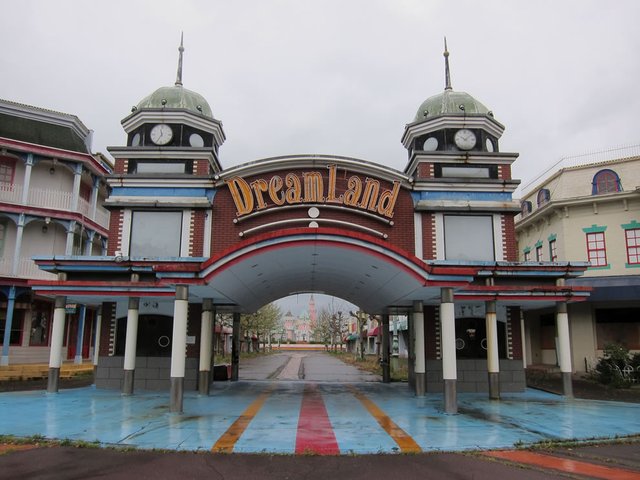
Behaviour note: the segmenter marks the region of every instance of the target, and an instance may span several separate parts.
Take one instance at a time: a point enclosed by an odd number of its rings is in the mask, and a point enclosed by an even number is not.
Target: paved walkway
[[[547,440],[574,439],[640,434],[640,404],[565,399],[559,396],[531,390],[521,394],[505,394],[500,401],[490,401],[485,394],[459,394],[459,415],[448,415],[442,412],[442,394],[429,394],[423,398],[416,398],[403,383],[385,384],[377,382],[338,383],[335,379],[355,375],[350,369],[335,365],[336,373],[325,372],[334,368],[335,357],[318,354],[300,356],[300,351],[287,355],[273,355],[256,361],[270,365],[261,369],[247,364],[241,371],[241,379],[251,372],[266,379],[214,383],[211,396],[200,396],[194,391],[185,394],[183,415],[169,413],[169,394],[162,392],[138,392],[132,396],[122,396],[119,392],[86,388],[63,390],[54,395],[42,391],[0,393],[0,433],[22,436],[41,435],[50,438],[98,441],[102,444],[178,450],[227,452],[304,454],[308,453],[331,454],[449,451],[504,448]],[[294,380],[276,381],[277,376],[293,376]]]

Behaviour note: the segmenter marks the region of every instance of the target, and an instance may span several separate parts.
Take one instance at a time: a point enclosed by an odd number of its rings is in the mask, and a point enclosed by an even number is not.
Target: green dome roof
[[[466,92],[457,92],[447,88],[444,92],[430,97],[421,104],[416,114],[414,121],[422,121],[429,117],[441,115],[458,114],[491,114],[490,110],[484,105]]]
[[[181,84],[169,87],[161,87],[138,103],[137,109],[154,108],[166,108],[185,109],[197,114],[203,115],[207,117],[213,118],[212,111],[207,101],[199,94],[183,87]]]

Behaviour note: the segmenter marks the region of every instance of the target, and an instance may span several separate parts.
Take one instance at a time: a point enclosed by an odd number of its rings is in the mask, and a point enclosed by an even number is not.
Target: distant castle
[[[282,317],[282,329],[281,341],[286,342],[308,342],[313,341],[313,334],[317,324],[317,314],[314,297],[312,293],[309,302],[308,311],[304,311],[297,317],[292,314],[290,310]]]

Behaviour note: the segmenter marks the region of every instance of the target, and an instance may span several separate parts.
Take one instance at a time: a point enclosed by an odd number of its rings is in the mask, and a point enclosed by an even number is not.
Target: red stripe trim
[[[338,444],[323,401],[316,385],[311,384],[307,384],[304,391],[298,424],[295,452],[297,454],[303,454],[312,453],[320,455],[338,455],[340,452]]]

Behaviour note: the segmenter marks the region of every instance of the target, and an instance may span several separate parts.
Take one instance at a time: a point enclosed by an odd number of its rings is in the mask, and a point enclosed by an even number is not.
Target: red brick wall
[[[503,255],[505,261],[517,261],[517,243],[514,222],[514,214],[503,214],[501,218],[501,225],[503,241]]]
[[[122,209],[112,209],[111,212],[109,226],[109,240],[107,248],[107,255],[111,256],[115,255],[115,252],[121,250],[122,241],[123,221],[124,214]]]
[[[200,159],[202,160],[195,160],[193,164],[193,171],[194,175],[208,175],[209,171],[209,164],[208,160]]]
[[[522,339],[521,334],[520,311],[520,307],[507,307],[508,326],[507,331],[510,332],[509,347],[510,358],[517,360],[522,360]]]
[[[423,250],[423,258],[426,260],[432,260],[436,259],[436,236],[434,215],[431,213],[422,213],[422,228]]]
[[[424,305],[424,312],[426,342],[425,346],[426,356],[427,360],[435,360],[439,358],[440,354],[440,335],[439,314],[438,307]]]
[[[128,159],[127,159],[117,158],[119,159],[115,159],[114,170],[114,174],[126,174],[128,169]]]
[[[115,340],[112,336],[112,332],[114,332],[115,326],[115,303],[109,302],[102,303],[102,310],[101,331],[97,333],[100,335],[99,356],[106,356],[111,355],[112,350]]]
[[[234,225],[233,221],[236,217],[236,209],[229,190],[226,186],[222,186],[217,192],[214,198],[213,211],[212,245],[211,252],[212,256],[229,248],[243,239],[239,236],[240,232],[268,223],[295,218],[307,218],[307,210],[311,205],[305,207],[283,209],[273,208],[270,212],[268,207],[262,215],[243,220]],[[387,242],[413,254],[415,241],[414,228],[414,218],[413,201],[408,190],[401,188],[394,209],[393,226],[358,213],[362,210],[345,207],[340,210],[319,207],[321,212],[320,219],[331,219],[343,221],[367,227],[388,235]],[[336,196],[342,194],[347,188],[347,179],[356,172],[349,172],[344,176],[344,170],[339,169],[336,188]],[[289,171],[277,171],[262,175],[258,178],[267,179],[276,174],[283,178]],[[381,181],[381,190],[392,189],[393,185],[389,182]],[[324,173],[321,167],[316,170],[322,172],[326,190],[326,185],[328,181],[328,170]],[[289,227],[304,227],[308,223],[300,222]],[[260,230],[255,234],[268,233],[269,229]],[[255,178],[244,178],[249,183]],[[266,203],[272,203],[265,194]],[[280,225],[272,230],[283,229]],[[301,177],[302,171],[295,172]],[[363,182],[365,176],[359,175]],[[353,230],[362,234],[362,230]],[[329,228],[334,225],[326,224]]]
[[[197,257],[203,255],[204,239],[204,233],[206,212],[203,210],[194,210],[192,212],[190,230],[190,236],[189,255]]]
[[[498,168],[498,178],[502,180],[510,180],[512,179],[511,174],[511,166],[509,165],[499,165]]]
[[[417,167],[417,178],[434,178],[435,176],[434,163],[420,162]]]

